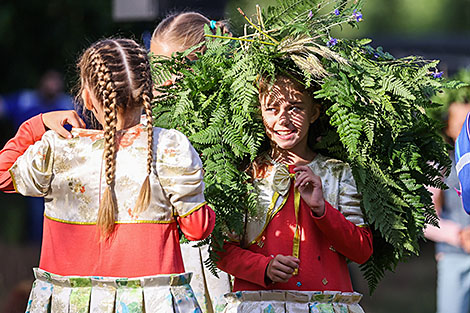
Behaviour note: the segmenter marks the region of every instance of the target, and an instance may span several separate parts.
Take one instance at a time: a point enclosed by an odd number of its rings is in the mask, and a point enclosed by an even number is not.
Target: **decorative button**
[[[302,284],[300,281],[296,283],[296,284],[299,288]]]
[[[323,284],[326,285],[328,284],[328,280],[325,278],[323,278],[322,281]]]

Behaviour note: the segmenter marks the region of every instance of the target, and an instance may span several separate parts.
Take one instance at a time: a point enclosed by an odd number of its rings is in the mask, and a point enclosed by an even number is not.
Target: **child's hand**
[[[85,128],[86,126],[83,120],[79,116],[76,111],[72,110],[65,110],[63,111],[55,111],[44,113],[42,115],[42,120],[45,127],[56,132],[61,136],[65,138],[71,138],[72,136],[68,130],[63,127],[67,124],[74,127],[81,128]]]
[[[302,198],[305,202],[311,209],[316,216],[322,216],[324,213],[324,200],[323,195],[321,178],[313,173],[309,166],[297,166],[294,170],[296,174],[295,185],[298,189]]]
[[[292,256],[287,256],[279,254],[270,261],[267,267],[266,272],[266,276],[274,283],[280,282],[285,284],[292,277],[294,270],[298,268],[300,260]]]

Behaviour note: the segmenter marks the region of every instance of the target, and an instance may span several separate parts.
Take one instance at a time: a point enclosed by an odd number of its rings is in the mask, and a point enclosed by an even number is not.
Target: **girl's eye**
[[[302,110],[302,108],[298,106],[294,105],[290,107],[290,110],[294,112],[297,112]]]

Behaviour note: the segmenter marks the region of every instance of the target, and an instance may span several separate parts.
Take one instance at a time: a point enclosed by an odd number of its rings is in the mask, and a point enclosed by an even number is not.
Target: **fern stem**
[[[278,44],[279,44],[279,42],[270,36],[260,29],[260,28],[250,21],[250,20],[240,8],[238,8],[238,10],[242,15],[248,22],[251,25],[258,31],[272,41],[273,43]]]
[[[205,36],[208,37],[224,39],[237,40],[245,42],[254,42],[257,40],[249,39],[238,38],[236,37],[222,36],[206,34]],[[275,46],[277,45],[269,42],[262,41],[259,41],[260,43],[273,46]]]

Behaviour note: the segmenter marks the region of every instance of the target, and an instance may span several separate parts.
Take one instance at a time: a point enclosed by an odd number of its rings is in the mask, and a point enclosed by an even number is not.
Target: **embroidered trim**
[[[137,220],[135,221],[116,221],[115,224],[140,224],[138,223],[147,224],[168,224],[177,222],[175,220],[167,221],[161,221],[141,220]],[[45,214],[44,215],[45,217],[51,220],[67,224],[86,225],[96,225],[96,222],[83,222],[69,221],[61,219],[51,217]]]
[[[12,179],[12,183],[14,187],[16,193],[19,193],[17,186],[17,184],[12,170],[11,168],[8,170]]]
[[[277,210],[273,211],[274,208],[277,201],[280,196],[279,193],[275,192],[272,199],[271,203],[266,214],[266,220],[264,225],[262,229],[259,234],[255,237],[255,239],[250,242],[249,245],[251,245],[258,242],[260,239],[266,228],[274,216],[275,215],[280,211],[285,204],[287,200],[287,196],[283,198],[282,202]]]
[[[197,210],[199,209],[206,204],[208,203],[205,200],[204,202],[198,205],[197,206],[186,213],[182,215],[176,215],[177,217],[181,217],[183,218],[191,214]]]

